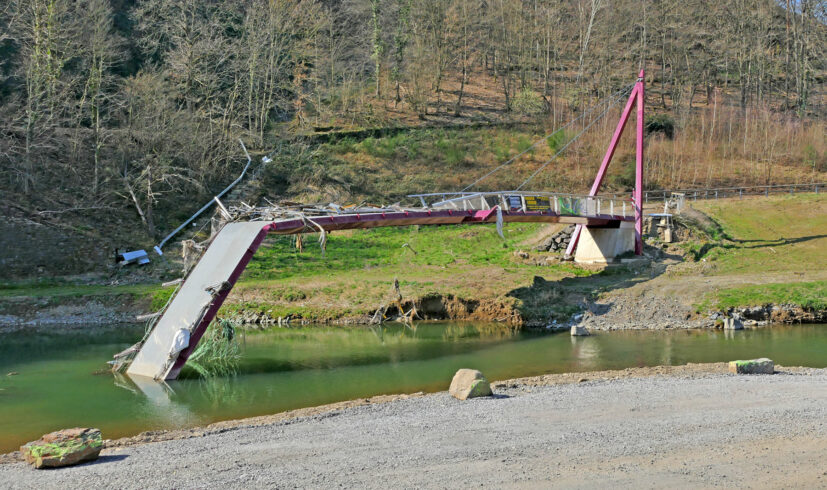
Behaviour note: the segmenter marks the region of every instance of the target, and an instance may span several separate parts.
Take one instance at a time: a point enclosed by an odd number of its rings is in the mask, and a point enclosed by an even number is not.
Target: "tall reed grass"
[[[241,352],[239,341],[236,337],[234,328],[228,320],[219,320],[211,323],[195,350],[188,360],[187,364],[202,377],[229,376],[237,373]]]

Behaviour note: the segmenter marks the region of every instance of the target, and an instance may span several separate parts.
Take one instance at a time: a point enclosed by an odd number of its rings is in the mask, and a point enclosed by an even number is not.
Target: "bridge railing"
[[[634,207],[631,201],[615,197],[579,195],[564,193],[512,191],[499,191],[495,192],[457,193],[452,194],[446,193],[420,194],[408,196],[418,198],[424,207],[434,209],[481,210],[493,209],[498,206],[505,211],[539,212],[570,216],[614,216],[628,218],[634,217]],[[434,197],[437,201],[429,203]]]
[[[706,200],[740,198],[747,196],[765,196],[781,194],[812,193],[819,193],[827,189],[827,183],[798,183],[796,184],[770,185],[685,189],[665,189],[644,191],[644,203],[663,201],[677,197],[681,197],[686,200]],[[609,197],[615,197],[619,195],[610,193],[602,195]]]

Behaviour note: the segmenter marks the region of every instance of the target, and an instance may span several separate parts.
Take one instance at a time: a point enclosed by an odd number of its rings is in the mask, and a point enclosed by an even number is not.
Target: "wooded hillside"
[[[822,178],[827,166],[824,136],[827,5],[823,0],[736,0],[725,2],[654,0],[242,0],[9,0],[0,7],[0,186],[5,206],[34,219],[82,213],[105,221],[115,215],[131,219],[151,236],[160,235],[159,224],[186,214],[236,175],[244,162],[237,137],[261,152],[278,148],[270,174],[279,173],[285,194],[324,198],[330,195],[318,182],[340,185],[335,196],[346,199],[367,197],[354,190],[353,151],[320,151],[308,134],[366,128],[520,122],[535,124],[525,133],[535,137],[575,117],[589,106],[633,82],[639,68],[647,69],[648,104],[653,115],[649,186],[696,185],[730,181],[735,174],[752,183]],[[583,164],[575,178],[544,183],[575,187],[588,175],[611,127],[600,127],[601,134],[576,151]],[[474,160],[474,152],[461,156],[469,176],[525,147],[519,137],[512,147],[501,148]],[[400,170],[415,183],[418,170],[438,169],[446,155],[435,153],[426,166]],[[426,185],[453,185],[424,175]],[[796,171],[772,171],[773,165],[792,165]],[[721,172],[720,161],[732,170]]]

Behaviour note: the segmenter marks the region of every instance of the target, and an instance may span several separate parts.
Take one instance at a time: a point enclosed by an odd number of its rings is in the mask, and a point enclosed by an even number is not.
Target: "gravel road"
[[[187,488],[356,487],[361,488],[505,486],[512,487],[772,487],[827,488],[827,369],[782,370],[773,376],[739,376],[716,373],[599,379],[576,383],[547,385],[517,381],[500,384],[496,396],[461,402],[444,393],[352,407],[253,427],[247,425],[204,436],[106,450],[98,462],[65,469],[38,471],[19,463],[0,465],[1,488]]]

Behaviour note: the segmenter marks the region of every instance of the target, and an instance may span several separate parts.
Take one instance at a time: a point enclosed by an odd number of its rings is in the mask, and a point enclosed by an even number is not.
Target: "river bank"
[[[576,312],[565,318],[524,318],[514,303],[489,299],[484,301],[431,294],[402,302],[403,310],[415,309],[418,318],[433,321],[479,321],[496,322],[536,329],[568,329],[577,324],[596,331],[722,328],[722,318],[734,317],[743,320],[745,327],[760,327],[775,323],[824,323],[827,319],[827,308],[816,308],[790,303],[771,303],[714,309],[699,309],[693,295],[673,295],[667,291],[678,285],[684,289],[694,282],[703,283],[710,288],[711,279],[683,278],[679,281],[655,280],[576,304]],[[12,314],[7,300],[6,314],[0,314],[0,333],[55,326],[60,328],[142,323],[135,318],[149,310],[148,300],[113,301],[109,298],[91,299],[82,298],[51,305],[44,301],[29,302],[18,298]],[[313,323],[331,325],[369,325],[376,322],[374,314],[347,315],[314,321],[300,317],[275,317],[271,310],[239,308],[220,316],[240,328],[260,330],[279,325],[305,325]],[[729,276],[714,283],[744,284],[759,279]],[[785,277],[763,277],[766,284],[783,284]],[[827,273],[809,275],[814,279],[822,279]],[[396,310],[392,308],[387,314],[393,315]]]
[[[198,429],[151,434],[110,442],[97,463],[55,471],[34,471],[20,463],[0,465],[0,479],[16,489],[59,485],[134,488],[150,486],[201,487],[261,485],[326,487],[340,485],[378,488],[393,480],[398,486],[435,487],[457,485],[535,486],[539,485],[588,486],[616,485],[627,486],[676,485],[741,487],[824,486],[826,477],[820,461],[827,446],[827,369],[779,368],[773,376],[738,376],[726,374],[724,363],[541,376],[494,383],[495,396],[460,403],[443,392],[363,399],[271,416],[220,423]]]
[[[472,225],[461,227],[418,227],[332,233],[325,254],[312,245],[299,252],[290,237],[273,237],[259,250],[218,314],[245,324],[267,327],[289,318],[292,324],[366,324],[377,318],[377,309],[389,318],[415,308],[418,318],[430,320],[483,321],[540,328],[568,326],[576,322],[594,330],[689,328],[715,327],[721,316],[739,315],[753,322],[821,322],[827,315],[827,271],[823,254],[827,247],[827,198],[822,194],[803,195],[693,203],[680,214],[679,243],[664,244],[656,237],[648,237],[645,251],[651,261],[635,265],[594,266],[561,261],[559,252],[544,251],[544,245],[565,230],[562,225],[541,226],[522,223],[505,227],[505,241],[490,227]],[[148,282],[151,269],[122,269],[109,278],[76,278],[43,285],[39,282],[0,284],[0,322],[5,330],[36,325],[129,322],[137,315],[158,311],[173,291]],[[158,262],[167,281],[180,271],[172,254]]]

